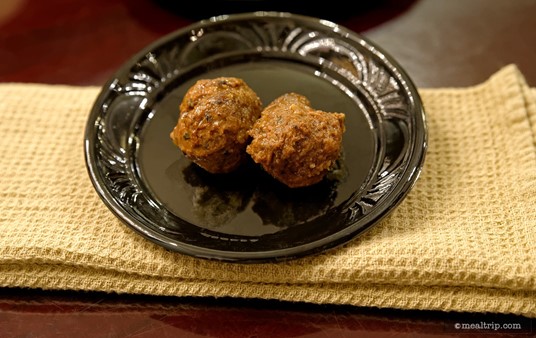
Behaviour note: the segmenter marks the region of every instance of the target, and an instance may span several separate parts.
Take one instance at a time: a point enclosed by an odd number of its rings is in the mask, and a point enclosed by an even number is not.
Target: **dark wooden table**
[[[330,8],[314,6],[310,2],[286,1],[211,0],[195,2],[138,0],[0,0],[0,82],[35,82],[39,83],[101,86],[121,64],[142,48],[164,35],[209,15],[257,10],[283,10],[322,17],[334,21],[366,36],[380,45],[404,67],[419,87],[456,87],[479,84],[504,65],[516,63],[531,85],[536,87],[536,0],[413,0],[353,1],[355,9],[349,9],[342,0],[330,0]],[[249,300],[178,298],[12,289],[0,289],[0,337],[154,337],[352,337],[356,336],[379,337],[391,336],[404,337],[469,336],[456,330],[453,325],[459,322],[520,323],[523,329],[505,334],[515,337],[536,335],[536,326],[533,320],[512,315],[474,314],[358,308],[345,306],[325,306]],[[490,331],[470,333],[483,337],[504,336]]]

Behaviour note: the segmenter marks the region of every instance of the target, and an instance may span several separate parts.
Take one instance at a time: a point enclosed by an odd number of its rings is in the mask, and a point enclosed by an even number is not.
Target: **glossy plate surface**
[[[89,175],[100,197],[119,219],[141,235],[171,250],[199,257],[229,261],[248,262],[278,261],[321,252],[347,242],[373,225],[395,208],[406,196],[420,173],[426,150],[425,114],[417,91],[411,80],[395,61],[379,47],[347,29],[325,20],[286,13],[260,12],[216,17],[201,21],[158,40],[127,62],[102,89],[89,116],[85,137],[85,155]],[[307,188],[291,189],[280,185],[251,162],[233,174],[211,175],[190,162],[171,141],[169,134],[177,122],[179,104],[185,92],[197,79],[230,76],[243,78],[257,93],[265,105],[281,94],[293,91],[307,96],[316,109],[346,113],[346,131],[343,137],[343,152],[337,169],[319,184]]]

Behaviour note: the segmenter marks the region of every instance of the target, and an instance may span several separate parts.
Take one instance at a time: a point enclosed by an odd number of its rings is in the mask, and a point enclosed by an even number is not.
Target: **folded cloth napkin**
[[[536,317],[536,90],[529,87],[516,65],[507,65],[480,85],[464,88],[420,89],[427,113],[429,147],[422,174],[413,189],[396,210],[363,235],[343,246],[324,253],[281,263],[246,264],[217,262],[171,252],[143,238],[119,221],[100,200],[92,186],[85,167],[83,151],[83,135],[88,114],[101,88],[7,83],[0,86],[0,286],[51,289],[92,290],[109,292],[158,295],[256,298],[315,303],[338,304],[386,308],[505,313]]]

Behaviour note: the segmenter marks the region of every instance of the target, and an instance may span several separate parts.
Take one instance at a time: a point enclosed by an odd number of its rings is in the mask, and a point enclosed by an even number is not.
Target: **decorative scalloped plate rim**
[[[203,20],[165,36],[136,54],[118,70],[102,89],[89,115],[85,132],[84,153],[89,176],[100,198],[119,219],[140,235],[170,250],[197,257],[226,261],[250,263],[282,261],[324,252],[346,243],[376,224],[398,206],[414,185],[423,166],[426,150],[427,132],[424,109],[415,85],[400,65],[379,46],[342,26],[322,19],[282,12],[256,12],[219,16]],[[198,78],[236,75],[246,78],[265,102],[285,91],[302,91],[309,95],[315,108],[331,111],[346,109],[348,123],[343,146],[345,154],[340,170],[344,174],[315,187],[294,191],[286,190],[260,173],[241,172],[230,178],[210,178],[198,170],[170,143],[168,135],[178,116],[178,104],[185,90]]]

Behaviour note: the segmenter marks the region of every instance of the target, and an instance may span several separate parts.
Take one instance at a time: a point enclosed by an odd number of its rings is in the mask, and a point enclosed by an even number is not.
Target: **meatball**
[[[294,93],[287,93],[277,98],[264,109],[260,117],[249,131],[252,141],[245,150],[255,162],[261,165],[265,171],[279,181],[292,188],[308,186],[320,182],[333,166],[340,155],[342,144],[342,137],[345,130],[344,121],[346,116],[342,113],[334,113],[317,110],[311,107],[309,101],[305,96]]]
[[[261,100],[257,95],[242,79],[231,77],[217,77],[219,78],[198,80],[193,86],[189,88],[182,100],[179,107],[180,113],[177,123],[170,135],[173,142],[192,161],[210,173],[227,173],[237,169],[247,157],[245,149],[250,139],[248,131],[259,117],[262,109]]]

